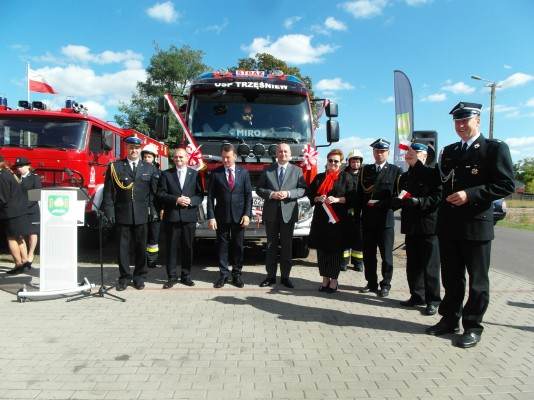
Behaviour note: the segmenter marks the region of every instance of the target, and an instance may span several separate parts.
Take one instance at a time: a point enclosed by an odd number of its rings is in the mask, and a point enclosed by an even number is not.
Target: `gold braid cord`
[[[117,174],[113,163],[111,163],[111,174],[114,181],[119,188],[123,190],[129,190],[133,188],[134,182],[133,182],[128,185],[124,185],[120,180]]]

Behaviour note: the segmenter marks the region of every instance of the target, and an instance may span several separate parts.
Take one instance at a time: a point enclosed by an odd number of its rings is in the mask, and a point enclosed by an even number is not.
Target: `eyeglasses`
[[[331,159],[328,159],[328,161],[329,163],[338,164],[342,161],[339,160]]]

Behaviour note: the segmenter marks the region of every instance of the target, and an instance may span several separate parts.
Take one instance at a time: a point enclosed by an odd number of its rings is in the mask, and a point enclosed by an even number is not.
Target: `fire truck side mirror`
[[[337,120],[328,119],[326,123],[327,142],[331,143],[340,141],[339,140],[339,124]]]
[[[113,132],[109,131],[104,131],[103,137],[102,140],[102,146],[105,152],[107,152],[113,149],[113,142],[114,138],[113,137]]]
[[[330,118],[339,116],[338,115],[338,107],[337,103],[333,102],[330,101],[326,108],[325,113],[326,111],[326,116]]]
[[[168,135],[168,116],[164,114],[165,115],[159,115],[156,117],[155,126],[155,135],[156,139],[160,140],[164,140],[167,139]]]
[[[158,112],[161,113],[167,113],[169,110],[169,105],[166,99],[163,96],[158,98]]]

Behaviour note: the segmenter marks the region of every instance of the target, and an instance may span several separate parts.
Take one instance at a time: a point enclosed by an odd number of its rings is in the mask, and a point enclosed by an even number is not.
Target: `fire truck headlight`
[[[266,151],[264,144],[258,143],[253,146],[253,152],[255,156],[260,157],[264,155]]]

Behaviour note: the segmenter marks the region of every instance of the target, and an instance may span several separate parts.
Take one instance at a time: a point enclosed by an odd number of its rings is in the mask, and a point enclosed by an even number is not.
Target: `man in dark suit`
[[[262,218],[265,225],[267,240],[266,268],[267,276],[260,284],[260,288],[276,284],[277,260],[278,247],[280,244],[280,257],[281,283],[288,288],[295,287],[289,278],[291,269],[293,230],[298,217],[298,207],[297,200],[305,195],[306,185],[301,168],[290,164],[291,154],[290,146],[285,143],[280,143],[276,150],[277,162],[267,167],[262,174],[258,183],[257,194],[265,200],[262,213]]]
[[[390,144],[386,139],[378,139],[371,144],[375,163],[366,165],[362,169],[356,197],[356,207],[362,210],[363,246],[364,272],[367,283],[366,287],[359,291],[363,293],[374,292],[381,297],[387,297],[389,293],[393,271],[394,216],[391,206],[392,197],[396,194],[396,184],[401,171],[396,165],[387,163]],[[378,290],[377,263],[376,250],[378,246],[382,260],[382,280]]]
[[[168,281],[163,285],[164,289],[172,288],[178,281],[176,263],[178,250],[181,256],[181,283],[188,286],[195,286],[190,276],[193,257],[193,244],[197,220],[198,207],[202,202],[204,196],[200,176],[196,170],[187,167],[188,155],[184,148],[176,148],[173,159],[176,167],[167,170],[162,173],[158,186],[158,197],[163,205],[163,219],[167,241],[167,269]]]
[[[406,256],[407,254],[406,271],[410,294],[410,298],[399,303],[403,306],[410,307],[426,304],[425,315],[435,315],[440,301],[440,270],[439,251],[437,235],[437,211],[441,198],[441,185],[429,185],[417,178],[411,167],[400,176],[398,185],[399,195],[392,200],[392,209],[401,208],[401,233],[405,234]],[[416,151],[418,159],[424,164],[428,155],[428,146],[421,143],[412,143],[410,147]]]
[[[231,248],[233,257],[232,284],[240,288],[245,285],[241,277],[243,262],[243,252],[244,230],[249,223],[252,209],[252,189],[249,174],[246,169],[236,166],[236,154],[234,146],[229,143],[224,143],[221,149],[221,157],[223,165],[212,172],[210,178],[207,202],[207,208],[208,228],[216,231],[220,276],[214,284],[214,288],[221,288],[228,281],[230,273],[229,268],[229,251]]]
[[[147,222],[157,218],[157,213],[154,207],[153,202],[157,188],[158,170],[152,165],[147,163],[140,159],[142,140],[135,136],[131,136],[124,139],[128,153],[127,158],[110,163],[106,172],[102,205],[106,219],[112,224],[116,224],[119,237],[119,249],[118,253],[119,275],[117,290],[125,290],[132,279],[129,254],[130,246],[133,236],[135,259],[135,268],[133,274],[133,283],[135,288],[141,291],[145,286],[144,282],[147,271],[145,250],[147,238]]]
[[[426,332],[431,335],[440,335],[458,332],[460,317],[465,331],[455,343],[458,347],[467,348],[475,346],[480,340],[483,329],[482,320],[489,303],[489,282],[488,271],[490,262],[491,242],[494,237],[493,216],[493,200],[505,197],[514,191],[513,166],[508,146],[500,140],[487,139],[480,134],[480,115],[482,104],[460,102],[449,112],[453,116],[456,132],[462,141],[445,146],[439,164],[434,168],[425,167],[418,159],[415,150],[409,150],[405,158],[418,178],[426,180],[430,184],[443,183],[443,198],[438,211],[438,234],[440,251],[442,278],[445,294],[438,311],[443,318],[435,325],[427,328]],[[469,294],[467,302],[463,305],[466,285],[465,270],[469,276]]]

